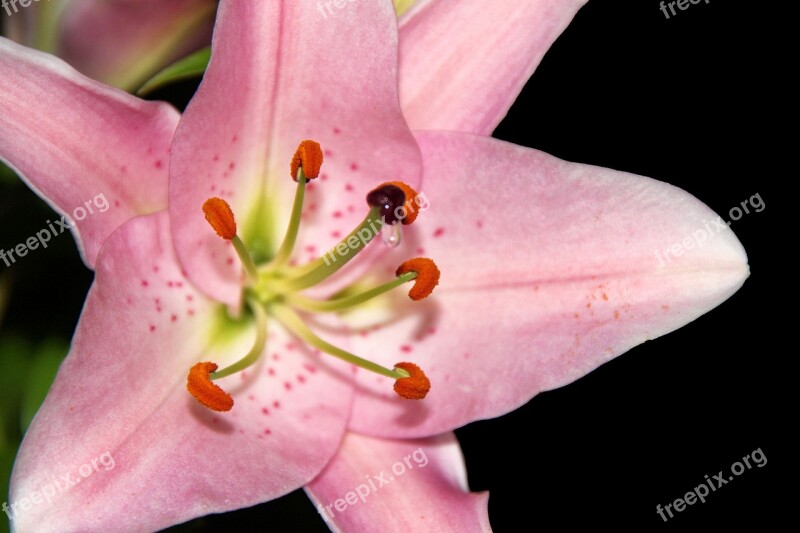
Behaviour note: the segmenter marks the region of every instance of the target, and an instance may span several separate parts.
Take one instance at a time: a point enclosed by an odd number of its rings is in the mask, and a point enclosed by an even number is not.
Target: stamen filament
[[[408,272],[391,281],[368,290],[361,293],[339,298],[326,300],[318,300],[306,297],[300,294],[293,294],[286,297],[286,303],[294,307],[311,312],[335,312],[347,309],[368,301],[397,287],[405,283],[414,279],[418,276],[417,272]]]
[[[269,267],[277,269],[284,265],[290,257],[296,243],[300,225],[306,185],[308,181],[302,167],[298,167],[296,177],[297,185],[292,212],[284,239],[275,257]]]
[[[298,315],[290,308],[282,305],[270,306],[270,314],[282,324],[289,331],[302,340],[320,350],[366,370],[394,379],[410,377],[410,373],[402,369],[391,370],[341,349],[327,342],[319,337],[309,329]]]
[[[250,282],[253,283],[258,280],[258,273],[257,268],[253,259],[243,242],[237,234],[231,240],[231,241],[246,273]]]
[[[239,372],[247,368],[256,362],[263,352],[266,345],[267,335],[267,314],[261,305],[256,301],[252,300],[248,300],[248,304],[255,316],[256,320],[256,339],[250,351],[240,360],[219,371],[210,374],[210,380],[219,379]]]
[[[380,227],[374,228],[375,224],[382,224],[378,208],[372,207],[363,221],[349,234],[320,258],[307,265],[300,267],[302,274],[276,283],[276,290],[284,293],[300,291],[316,285],[331,276],[344,266],[364,249],[368,243],[380,233]]]

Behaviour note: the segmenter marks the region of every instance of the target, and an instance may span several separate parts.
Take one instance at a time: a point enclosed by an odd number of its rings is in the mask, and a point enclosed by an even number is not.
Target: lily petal
[[[745,253],[735,236],[713,211],[686,192],[656,180],[587,165],[569,163],[532,149],[466,134],[425,132],[416,135],[423,152],[430,209],[420,214],[406,243],[436,260],[443,275],[433,297],[402,312],[381,330],[353,338],[356,353],[381,354],[387,364],[408,359],[423,368],[433,385],[425,401],[406,402],[386,392],[391,383],[384,378],[362,376],[350,428],[358,432],[389,437],[432,435],[476,420],[504,415],[539,393],[569,383],[634,346],[673,331],[720,304],[740,288],[749,272]]]
[[[76,225],[72,228],[85,263],[92,268],[102,243],[114,230],[131,217],[166,208],[169,153],[171,141],[180,116],[167,104],[146,102],[86,78],[59,59],[18,45],[0,37],[0,158],[14,168],[27,184],[60,213],[75,220]]]
[[[300,141],[313,138],[326,150],[319,183],[313,183],[308,195],[306,217],[298,247],[318,254],[347,234],[368,211],[364,199],[370,187],[384,181],[401,179],[415,185],[420,175],[420,154],[403,118],[397,97],[396,18],[391,2],[360,2],[328,14],[313,2],[222,2],[219,8],[210,64],[200,87],[186,111],[176,134],[170,180],[170,211],[178,253],[192,280],[213,297],[233,303],[239,294],[241,269],[238,261],[208,229],[199,206],[211,195],[226,198],[240,222],[242,238],[260,260],[272,258],[284,233],[295,186],[289,174],[289,163]],[[317,196],[313,189],[329,188]]]
[[[400,20],[400,94],[403,111],[413,130],[450,130],[489,135],[503,118],[546,52],[587,0],[501,0],[490,3],[479,0],[423,0],[416,3]]]
[[[389,532],[420,531],[491,531],[488,516],[488,493],[469,493],[466,471],[460,447],[454,435],[450,433],[420,440],[382,440],[348,432],[338,453],[322,474],[306,487],[306,491],[332,530],[353,532],[378,530]]]
[[[237,401],[232,412],[220,416],[200,406],[185,390],[187,371],[195,362],[211,360],[225,366],[247,351],[254,336],[253,328],[221,319],[221,306],[205,299],[183,276],[172,249],[167,212],[131,220],[110,237],[99,256],[96,281],[89,294],[70,352],[49,394],[24,438],[12,475],[11,500],[15,531],[152,531],[202,515],[244,507],[280,496],[309,482],[331,460],[343,435],[352,397],[349,368],[340,374],[290,344],[291,340],[277,328],[270,332],[267,349],[271,355],[243,373],[218,381]],[[107,452],[110,467],[91,464]]]

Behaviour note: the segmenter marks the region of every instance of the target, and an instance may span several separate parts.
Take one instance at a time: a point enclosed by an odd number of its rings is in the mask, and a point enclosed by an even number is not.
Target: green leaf
[[[18,183],[19,181],[14,171],[4,164],[5,163],[0,162],[0,183]]]
[[[136,93],[140,96],[144,96],[168,84],[187,79],[202,76],[206,69],[210,59],[211,51],[210,47],[206,47],[180,60],[164,69],[151,78],[140,87]]]
[[[28,374],[22,394],[20,412],[20,426],[23,433],[27,428],[41,405],[51,386],[60,365],[68,351],[68,346],[60,340],[47,340],[40,346],[30,365]]]
[[[17,430],[17,415],[19,411],[20,399],[27,374],[32,350],[31,345],[22,339],[12,336],[6,336],[0,342],[0,391],[2,391],[2,401],[0,401],[0,422],[4,427],[6,435],[12,441],[12,436]]]

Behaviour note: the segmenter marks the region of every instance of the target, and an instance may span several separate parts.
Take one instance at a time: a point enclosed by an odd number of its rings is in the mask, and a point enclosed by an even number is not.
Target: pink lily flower
[[[8,37],[17,42],[59,56],[82,73],[104,83],[130,91],[135,89],[161,69],[209,43],[217,2],[213,0],[173,0],[166,2],[155,0],[55,0],[27,2],[19,0],[5,0],[0,5],[0,15],[6,18]]]
[[[460,450],[450,431],[467,423],[509,412],[541,391],[567,384],[635,345],[673,330],[721,303],[741,286],[748,273],[744,251],[730,232],[662,268],[652,251],[682,239],[715,214],[699,201],[667,184],[615,171],[561,161],[545,154],[483,137],[502,116],[536,62],[581,4],[542,2],[520,9],[519,19],[538,18],[545,36],[486,47],[463,65],[446,53],[471,39],[431,35],[425,24],[441,29],[442,10],[478,43],[490,23],[474,21],[475,3],[429,2],[409,11],[402,27],[398,68],[395,14],[388,3],[359,3],[324,19],[312,4],[222,2],[216,28],[212,60],[202,85],[180,122],[169,153],[162,139],[170,137],[176,115],[165,106],[145,103],[91,83],[54,60],[1,41],[0,87],[8,102],[37,102],[1,118],[0,152],[63,212],[104,186],[119,212],[114,220],[89,219],[77,229],[87,262],[98,269],[70,353],[22,446],[14,472],[11,504],[16,530],[152,530],[205,514],[253,505],[305,486],[326,520],[343,530],[430,528],[487,529],[486,494],[469,494]],[[364,196],[384,181],[406,181],[430,201],[395,249],[373,244],[313,295],[328,296],[342,286],[384,281],[409,254],[434,257],[442,273],[441,285],[422,303],[388,296],[334,318],[311,315],[298,322],[290,307],[309,308],[316,304],[283,277],[291,268],[269,270],[293,211],[286,169],[300,139],[316,138],[326,150],[320,179],[306,186],[307,199],[293,257],[300,264],[321,255],[357,226],[365,214]],[[391,381],[318,354],[304,324],[324,333],[325,339],[384,365],[408,358],[423,367],[433,386],[424,401],[402,400],[389,391]],[[230,364],[250,349],[258,357],[255,366],[217,381],[236,401],[229,414],[217,414],[198,404],[185,390],[186,371],[201,360]],[[227,199],[239,223],[243,261],[211,231],[200,209],[210,196]],[[482,65],[499,64],[509,69],[506,86],[474,75]],[[261,284],[244,281],[249,252],[270,276]],[[78,122],[76,144],[57,151],[54,139]],[[239,307],[245,287],[252,313],[231,319],[226,309]],[[459,94],[461,68],[472,69],[473,93]],[[78,185],[80,171],[97,178],[75,193],[63,184]],[[69,98],[77,106],[72,122],[56,104]],[[169,160],[169,212],[165,211],[164,167]],[[52,106],[54,121],[45,121],[36,105]],[[38,84],[49,87],[38,102],[29,95]],[[401,40],[417,31],[421,44]],[[424,47],[433,53],[429,62],[420,57]],[[102,102],[105,113],[87,113]]]

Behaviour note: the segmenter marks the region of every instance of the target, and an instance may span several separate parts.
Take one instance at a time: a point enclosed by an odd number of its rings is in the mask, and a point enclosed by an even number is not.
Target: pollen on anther
[[[414,285],[409,292],[409,296],[412,300],[417,301],[421,300],[430,295],[435,287],[439,283],[440,271],[434,262],[428,258],[415,258],[403,262],[397,269],[395,273],[398,276],[411,272],[416,272],[417,276],[414,281]]]
[[[402,397],[406,399],[421,399],[425,398],[431,387],[431,383],[422,370],[417,365],[407,362],[396,363],[395,368],[403,369],[411,375],[408,377],[400,378],[396,380],[394,387],[395,392]]]
[[[292,159],[290,167],[291,175],[292,179],[297,181],[297,175],[299,167],[303,169],[303,173],[309,180],[318,177],[323,159],[323,153],[320,144],[312,140],[304,140],[299,145]]]
[[[215,384],[210,381],[210,374],[218,369],[216,363],[206,362],[196,363],[190,370],[187,379],[187,390],[203,405],[212,410],[223,412],[230,411],[234,404],[232,396]]]
[[[236,236],[237,227],[233,213],[228,203],[224,200],[217,197],[207,199],[203,206],[203,210],[206,219],[218,235],[223,239],[230,240]]]

